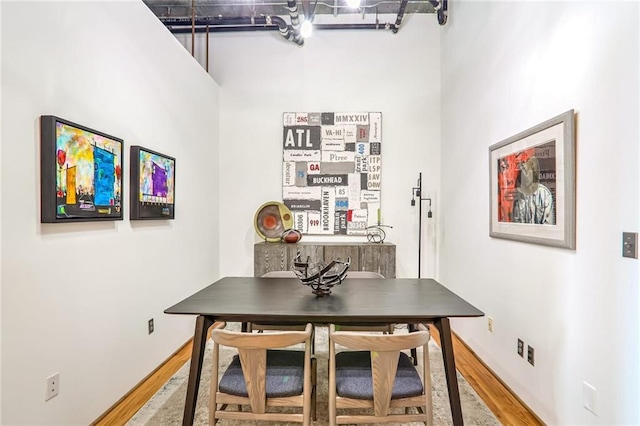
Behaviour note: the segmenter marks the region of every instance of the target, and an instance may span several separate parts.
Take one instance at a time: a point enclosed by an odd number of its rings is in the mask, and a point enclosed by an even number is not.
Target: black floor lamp
[[[428,201],[428,208],[427,217],[432,219],[432,202],[431,198],[422,198],[422,174],[420,171],[419,176],[417,183],[417,186],[412,188],[412,195],[411,206],[416,206],[416,196],[418,200],[419,212],[418,246],[418,278],[421,278],[421,266],[422,260],[421,256],[422,236],[422,201]]]

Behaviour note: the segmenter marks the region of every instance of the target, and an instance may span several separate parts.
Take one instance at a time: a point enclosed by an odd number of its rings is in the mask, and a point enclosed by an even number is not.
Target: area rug
[[[182,421],[189,370],[188,361],[135,415],[126,425],[133,426],[157,426],[180,425]],[[448,395],[441,352],[439,348],[432,340],[429,344],[429,355],[432,374],[432,388],[434,412],[434,422],[436,426],[452,424]],[[316,355],[318,359],[317,384],[317,420],[313,422],[313,426],[323,426],[329,424],[328,420],[327,361],[328,350],[327,327],[316,327]],[[477,426],[487,426],[500,425],[500,423],[467,382],[458,373],[458,380],[463,416],[465,424]],[[209,339],[206,347],[205,356],[195,415],[194,425],[200,426],[208,424],[208,406],[212,343]],[[271,423],[225,420],[220,420],[217,425],[226,426],[253,425],[267,425]],[[220,355],[222,370],[230,361],[235,352],[231,349],[221,348]],[[238,324],[229,324],[228,328],[234,329]],[[418,359],[422,360],[421,349],[418,354]],[[418,425],[423,423],[410,423],[409,425]]]

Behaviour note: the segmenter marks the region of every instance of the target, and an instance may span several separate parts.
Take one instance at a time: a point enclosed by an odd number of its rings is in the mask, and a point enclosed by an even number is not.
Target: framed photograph
[[[123,140],[55,116],[45,115],[40,117],[41,133],[41,223],[54,223],[113,220],[122,220],[123,216],[122,194]]]
[[[138,146],[130,146],[130,153],[131,168],[130,173],[130,201],[131,207],[130,220],[143,220],[174,219],[175,215],[175,158]]]
[[[501,238],[570,249],[575,249],[575,128],[574,111],[570,110],[494,145],[489,148],[490,172],[490,237]]]

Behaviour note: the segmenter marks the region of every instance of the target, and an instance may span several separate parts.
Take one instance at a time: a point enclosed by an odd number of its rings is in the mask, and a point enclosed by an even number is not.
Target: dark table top
[[[448,317],[477,317],[485,314],[452,292],[433,279],[368,279],[348,278],[340,285],[334,286],[330,295],[321,297],[315,296],[309,287],[302,284],[297,278],[226,277],[221,279],[164,311],[168,314],[185,314],[210,316],[217,320],[244,322],[273,321],[311,322],[315,323],[386,322],[413,323]]]

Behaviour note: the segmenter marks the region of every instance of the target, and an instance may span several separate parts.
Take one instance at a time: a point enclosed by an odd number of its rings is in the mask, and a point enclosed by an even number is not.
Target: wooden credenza
[[[285,243],[273,243],[261,242],[254,245],[254,276],[259,277],[270,271],[290,270],[294,259],[299,250],[303,259],[310,258],[310,262],[322,261],[326,263],[339,258],[343,260],[351,256],[351,263],[350,270],[378,272],[386,278],[396,278],[396,245],[389,243],[324,243],[300,242],[295,244]]]

